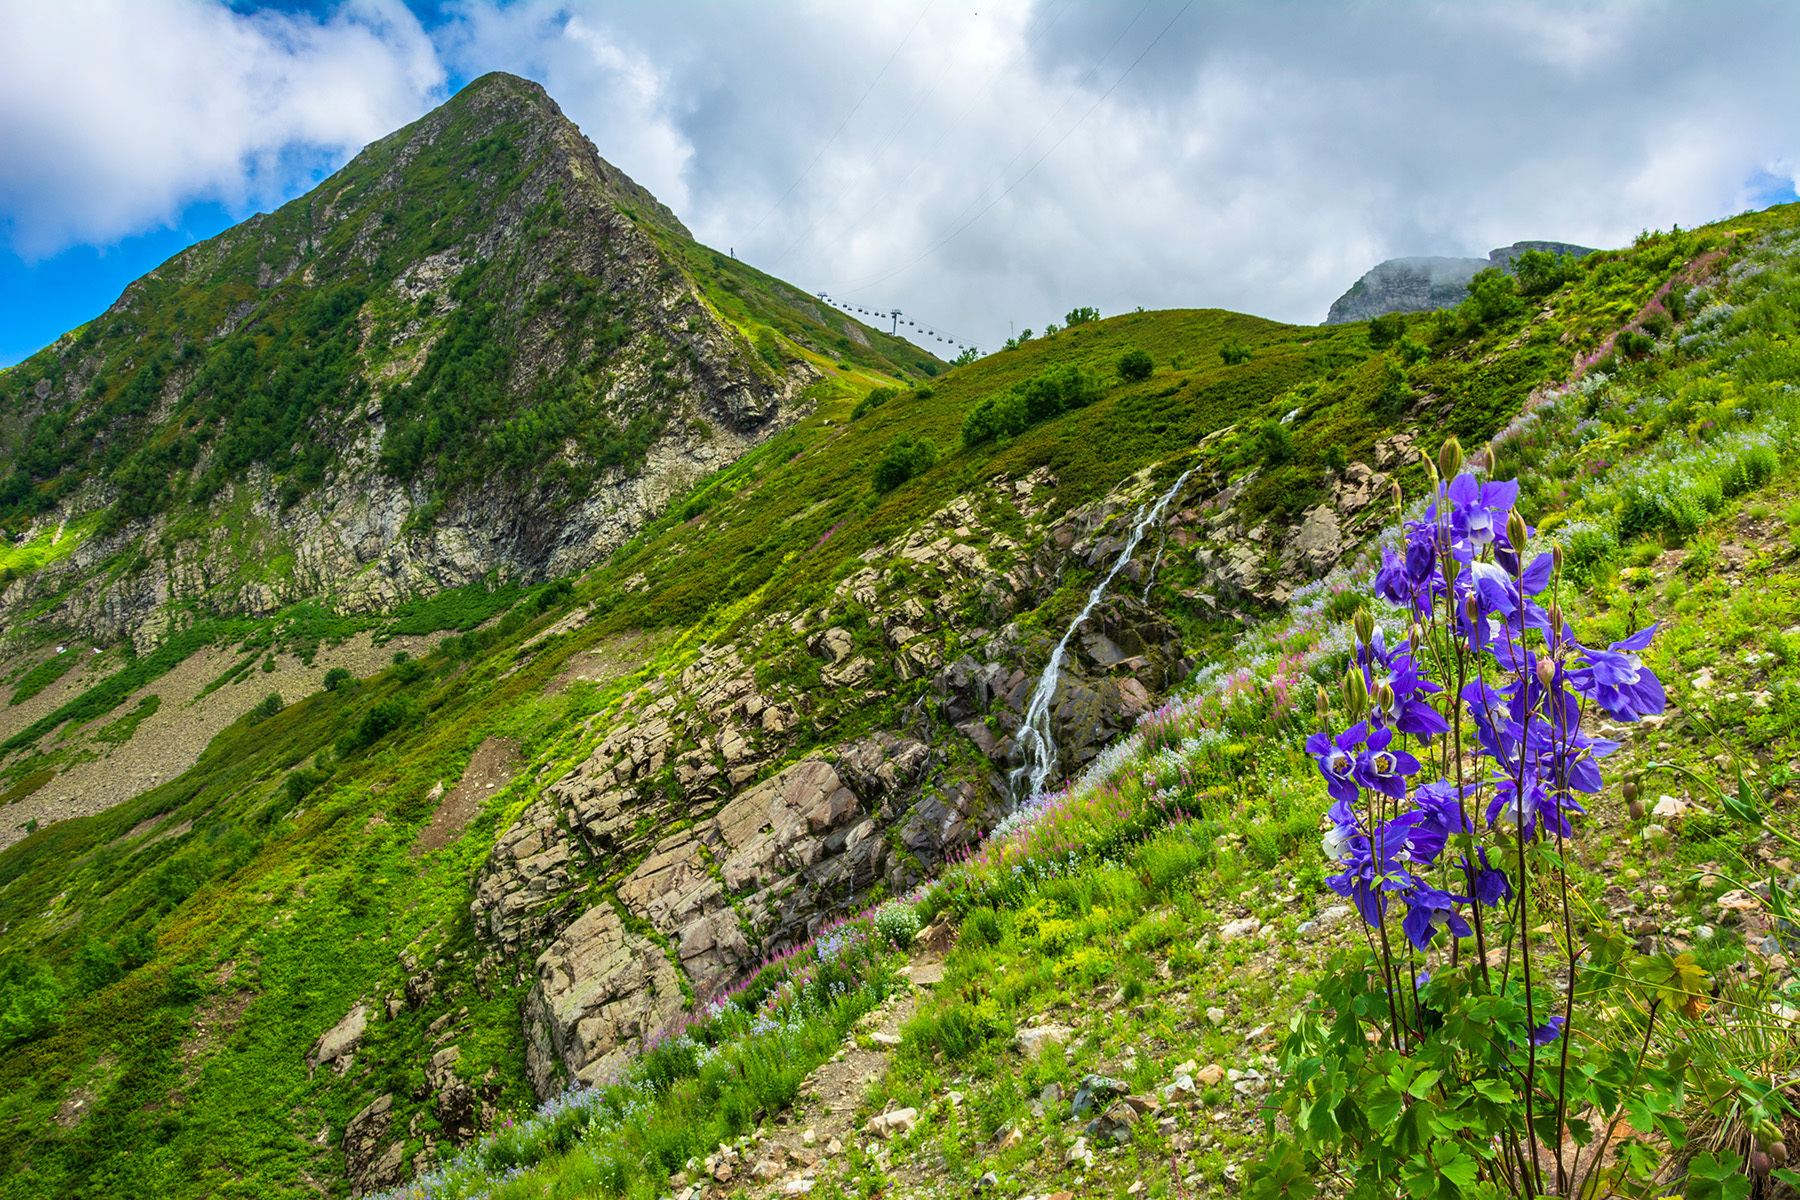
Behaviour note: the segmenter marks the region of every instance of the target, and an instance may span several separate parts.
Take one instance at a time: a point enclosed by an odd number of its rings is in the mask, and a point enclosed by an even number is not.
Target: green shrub
[[[1527,250],[1514,258],[1510,264],[1519,294],[1528,297],[1546,296],[1558,290],[1563,284],[1580,278],[1582,272],[1579,258],[1571,254],[1559,255],[1551,251]]]
[[[58,1027],[63,1011],[64,988],[47,963],[30,964],[22,956],[8,962],[0,972],[0,1051],[45,1035]]]
[[[1370,346],[1378,351],[1398,342],[1405,334],[1405,319],[1401,314],[1393,313],[1375,317],[1369,323],[1367,334]]]
[[[1606,528],[1596,525],[1572,526],[1562,532],[1561,541],[1564,551],[1564,569],[1577,581],[1585,582],[1591,580],[1618,548],[1617,541]]]
[[[1240,365],[1251,360],[1253,356],[1253,352],[1239,340],[1233,337],[1220,346],[1219,351],[1222,362],[1228,366]]]
[[[542,613],[547,612],[571,600],[574,595],[574,585],[569,579],[564,578],[555,580],[545,585],[538,593],[533,604],[537,612]]]
[[[289,801],[297,805],[328,778],[325,773],[302,769],[289,774],[283,782]]]
[[[1015,384],[1005,393],[984,398],[973,407],[965,418],[961,438],[967,446],[998,437],[1012,438],[1028,427],[1068,411],[1088,406],[1105,395],[1105,387],[1096,375],[1077,366],[1066,365],[1039,374]]]
[[[1724,497],[1735,497],[1756,490],[1773,478],[1779,468],[1780,460],[1774,449],[1758,442],[1749,446],[1726,467],[1719,481]]]
[[[364,713],[353,730],[337,740],[334,748],[340,758],[366,748],[403,725],[412,717],[413,706],[405,696],[395,696],[380,702]]]
[[[993,909],[985,906],[972,910],[962,921],[959,933],[959,943],[971,946],[989,946],[997,944],[1001,940],[1002,932],[998,916]]]
[[[341,667],[334,667],[327,671],[323,680],[323,688],[328,692],[334,692],[346,686],[353,686],[356,681],[354,676],[348,669]]]
[[[1457,311],[1467,325],[1478,328],[1490,326],[1514,317],[1523,312],[1524,305],[1518,294],[1513,278],[1494,268],[1487,268],[1476,273],[1467,286],[1469,295]]]
[[[1124,352],[1117,360],[1117,371],[1121,378],[1128,381],[1137,382],[1150,378],[1154,369],[1154,360],[1148,352],[1140,348],[1134,348]]]
[[[1278,420],[1271,419],[1264,424],[1258,433],[1256,441],[1257,453],[1272,467],[1288,461],[1293,455],[1294,443],[1292,431]]]
[[[251,725],[256,725],[279,714],[284,709],[284,704],[280,695],[272,692],[267,695],[246,714],[246,722]]]
[[[937,462],[938,449],[930,438],[915,438],[910,432],[903,432],[890,441],[881,460],[873,468],[872,483],[878,492],[889,492],[927,470]]]
[[[902,1040],[914,1054],[927,1058],[941,1054],[946,1062],[960,1061],[971,1056],[989,1042],[1005,1036],[1006,1030],[994,1011],[991,1000],[975,1005],[957,1004],[936,1013],[920,1013],[902,1027]]]
[[[1065,325],[1070,328],[1096,322],[1101,318],[1098,310],[1092,307],[1077,307],[1069,312],[1065,318]]]
[[[852,410],[851,419],[856,420],[884,405],[898,394],[897,389],[889,387],[876,387],[863,397]]]

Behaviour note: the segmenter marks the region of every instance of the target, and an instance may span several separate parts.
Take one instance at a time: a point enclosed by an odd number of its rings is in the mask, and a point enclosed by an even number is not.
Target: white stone
[[[1664,794],[1660,796],[1652,811],[1653,816],[1661,818],[1668,818],[1680,816],[1688,809],[1689,805],[1686,801],[1671,795]]]
[[[1231,922],[1222,927],[1219,933],[1221,942],[1227,943],[1256,935],[1262,928],[1260,920],[1253,916]]]

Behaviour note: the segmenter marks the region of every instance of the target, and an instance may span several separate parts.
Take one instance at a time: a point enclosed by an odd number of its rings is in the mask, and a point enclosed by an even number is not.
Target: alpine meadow
[[[1609,248],[1521,241],[1483,259],[1395,258],[1366,273],[1316,326],[1215,309],[1073,311],[990,352],[921,349],[895,314],[861,314],[699,242],[675,212],[609,162],[538,83],[496,71],[358,153],[299,197],[176,253],[89,320],[0,375],[0,1197],[766,1200],[1623,1197],[1748,1200],[1800,1192],[1800,914],[1800,203],[1779,204]]]

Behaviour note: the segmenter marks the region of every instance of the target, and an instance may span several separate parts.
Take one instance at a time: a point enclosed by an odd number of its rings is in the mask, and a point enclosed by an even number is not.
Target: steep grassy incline
[[[829,915],[904,886],[993,823],[1006,751],[983,738],[1009,720],[999,695],[970,721],[937,684],[963,655],[1007,672],[1033,670],[1140,496],[1196,466],[1148,604],[1121,611],[1132,622],[1171,626],[1185,650],[1222,656],[1267,607],[1253,594],[1226,598],[1199,548],[1258,537],[1267,569],[1297,585],[1318,571],[1285,553],[1306,517],[1339,502],[1338,480],[1390,450],[1393,475],[1410,484],[1418,473],[1391,438],[1492,437],[1580,357],[1605,356],[1649,391],[1690,352],[1675,336],[1714,318],[1687,311],[1654,333],[1671,282],[1717,288],[1743,246],[1794,217],[1778,211],[1600,256],[1538,312],[1517,309],[1321,331],[1210,311],[1131,314],[1068,330],[885,395],[866,388],[892,372],[861,371],[824,326],[790,353],[852,368],[793,424],[672,497],[664,514],[581,578],[501,593],[477,588],[407,612],[388,630],[464,629],[429,653],[250,714],[217,737],[194,768],[103,814],[44,827],[0,856],[0,1167],[16,1196],[347,1194],[351,1179],[391,1183],[532,1106],[541,1078],[563,1072],[520,1027],[537,1028],[547,981],[536,955],[585,921],[611,921],[667,988],[687,988],[685,944],[623,886],[665,841],[705,825],[804,755],[825,756],[848,781],[865,733],[891,731],[928,742],[919,782],[857,796],[887,847],[884,871],[831,895]],[[480,883],[536,862],[519,946],[500,943]],[[239,648],[282,629],[328,643],[344,633],[294,612],[209,634]],[[978,406],[1013,396],[1030,419],[1008,437],[960,439]],[[749,956],[796,944],[728,888]],[[1757,333],[1758,398],[1791,377],[1782,333]],[[1746,404],[1747,381],[1736,392],[1688,396],[1683,431]],[[315,1042],[362,1004],[366,1023],[352,1053],[320,1055]],[[658,1195],[668,1178],[641,1165],[581,1185]],[[420,844],[447,793],[463,796],[465,825]],[[23,745],[0,768],[9,787],[45,768]],[[960,843],[909,842],[918,821],[959,829]],[[456,787],[476,755],[520,765]],[[1530,486],[1550,498],[1579,472],[1559,465]],[[730,1127],[740,1132],[769,1101],[738,1097]],[[765,311],[711,296],[705,302],[739,323]],[[749,278],[726,260],[711,281]]]

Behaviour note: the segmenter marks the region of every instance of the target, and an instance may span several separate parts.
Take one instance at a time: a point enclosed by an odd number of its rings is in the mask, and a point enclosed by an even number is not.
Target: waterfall
[[[1148,505],[1135,523],[1113,567],[1090,591],[1086,603],[1055,647],[1030,696],[1017,739],[1025,762],[1010,773],[1009,778],[1016,804],[1029,801],[1041,794],[1046,782],[1057,767],[1057,752],[1050,724],[1050,706],[1055,693],[1067,645],[1106,592],[1113,579],[1130,560],[1144,532],[1161,519],[1165,509],[1195,468],[1189,467],[1153,505]],[[1027,791],[1020,795],[1020,778],[1027,780]]]

